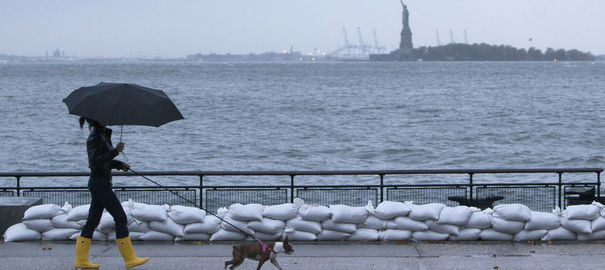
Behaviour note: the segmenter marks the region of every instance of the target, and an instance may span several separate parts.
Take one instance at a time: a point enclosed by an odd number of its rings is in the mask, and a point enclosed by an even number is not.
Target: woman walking
[[[81,236],[77,238],[76,247],[76,258],[74,264],[74,268],[95,269],[99,268],[99,264],[93,264],[88,259],[88,253],[95,228],[98,227],[104,208],[114,217],[116,233],[116,243],[127,268],[145,264],[149,259],[148,257],[142,258],[137,257],[133,250],[127,226],[127,217],[118,199],[112,189],[112,182],[111,169],[120,169],[126,171],[130,169],[129,164],[112,159],[124,150],[124,145],[121,141],[114,149],[111,142],[111,136],[112,130],[105,125],[94,120],[82,117],[78,120],[82,129],[85,121],[89,124],[90,134],[87,140],[87,148],[89,167],[91,171],[91,175],[88,184],[92,199],[87,220],[81,232]]]

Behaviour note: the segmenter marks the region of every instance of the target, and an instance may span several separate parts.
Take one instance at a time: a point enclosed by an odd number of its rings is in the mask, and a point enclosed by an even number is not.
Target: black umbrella
[[[169,122],[177,120],[184,119],[182,115],[171,100],[163,91],[145,87],[136,84],[114,83],[100,83],[94,86],[82,87],[74,91],[62,101],[67,105],[70,114],[86,117],[107,125],[138,125],[158,127]]]

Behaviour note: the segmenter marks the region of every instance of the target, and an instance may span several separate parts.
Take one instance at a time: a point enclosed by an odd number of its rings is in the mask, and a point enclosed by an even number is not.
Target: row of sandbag
[[[476,208],[462,206],[449,208],[442,204],[415,205],[410,202],[403,203],[386,201],[373,208],[370,202],[366,207],[353,207],[342,205],[321,206],[304,204],[302,200],[296,199],[294,203],[269,206],[254,204],[235,204],[218,210],[218,215],[228,222],[224,222],[212,215],[205,215],[205,211],[192,207],[142,204],[129,201],[122,204],[127,216],[131,239],[148,241],[159,240],[242,240],[247,237],[241,230],[262,240],[277,240],[287,236],[293,240],[313,241],[318,240],[454,240],[584,240],[605,238],[605,219],[601,214],[603,206],[597,203],[569,207],[563,212],[556,210],[551,213],[532,211],[525,206],[517,204],[499,205],[494,208],[482,211]],[[67,203],[62,207],[50,204],[32,207],[26,211],[22,223],[11,226],[4,235],[5,241],[50,240],[76,239],[88,215],[89,204],[73,208]],[[104,213],[93,237],[97,240],[115,239],[113,218],[108,213]]]

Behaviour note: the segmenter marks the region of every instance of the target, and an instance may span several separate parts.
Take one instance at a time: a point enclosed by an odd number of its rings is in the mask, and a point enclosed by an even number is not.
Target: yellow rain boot
[[[131,241],[129,236],[125,237],[116,239],[116,243],[121,254],[125,262],[126,269],[127,268],[129,268],[141,265],[147,262],[149,259],[148,257],[142,258],[137,257],[134,252],[133,250]]]
[[[77,238],[76,245],[76,258],[74,264],[74,268],[87,269],[98,269],[100,264],[95,264],[91,263],[88,259],[88,254],[92,239],[81,236]]]

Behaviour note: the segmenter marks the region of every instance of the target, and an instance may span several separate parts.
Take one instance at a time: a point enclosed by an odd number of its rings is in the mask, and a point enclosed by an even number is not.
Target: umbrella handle
[[[120,138],[119,142],[122,142],[122,135],[123,129],[123,125],[120,125]]]

